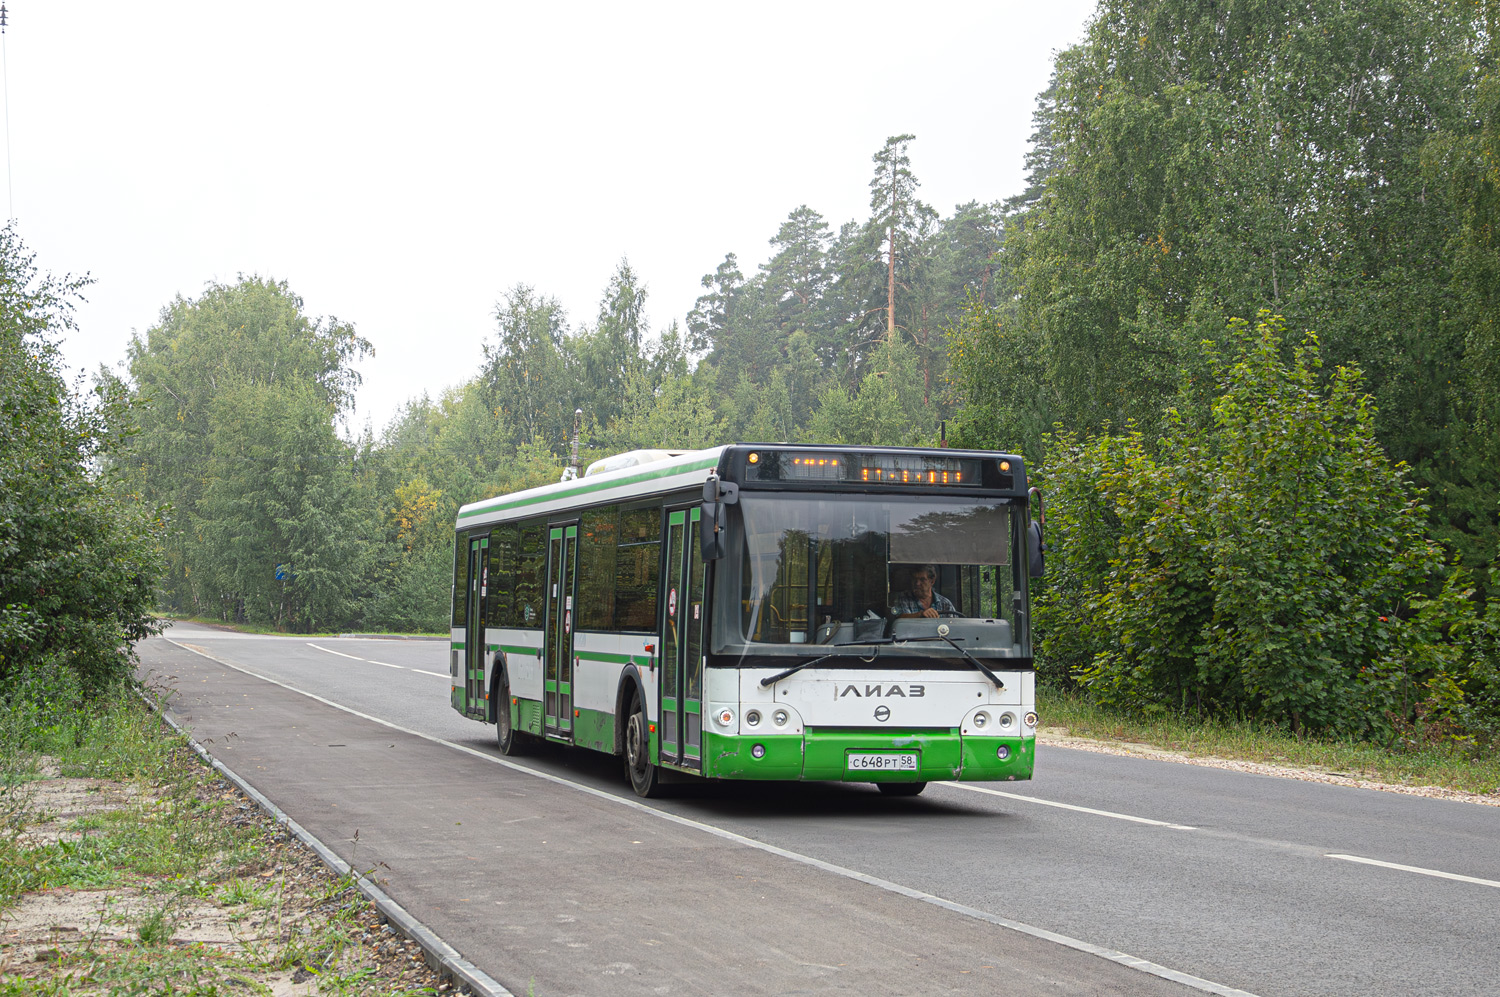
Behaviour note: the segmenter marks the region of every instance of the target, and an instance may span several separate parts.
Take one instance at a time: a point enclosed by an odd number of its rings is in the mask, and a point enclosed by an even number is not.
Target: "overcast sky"
[[[836,227],[868,213],[871,157],[889,135],[915,133],[910,155],[923,198],[945,215],[967,200],[992,201],[1020,191],[1034,98],[1046,85],[1054,52],[1080,39],[1093,2],[936,2],[457,4],[6,1],[10,24],[5,38],[11,213],[43,270],[94,278],[63,353],[76,370],[120,362],[132,332],[144,336],[168,301],[250,273],[287,281],[311,314],[349,320],[373,345],[353,427],[370,420],[378,433],[405,400],[459,383],[475,371],[502,291],[520,281],[561,300],[572,322],[593,321],[606,281],[626,256],[649,288],[647,311],[653,331],[687,315],[707,274],[732,250],[747,274],[768,257],[768,241],[791,210],[806,202]]]

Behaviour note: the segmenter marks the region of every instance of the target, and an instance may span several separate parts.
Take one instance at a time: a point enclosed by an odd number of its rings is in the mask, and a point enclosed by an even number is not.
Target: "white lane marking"
[[[359,661],[366,661],[367,659],[335,651],[310,642],[306,642],[308,646],[325,652]]]
[[[417,669],[409,669],[405,666],[402,666],[359,657],[332,650],[307,641],[307,646],[332,654],[349,658],[355,660],[400,670],[406,670],[421,671]],[[424,674],[436,674],[438,673],[422,672]]]
[[[1325,854],[1326,858],[1346,861],[1451,880],[1481,885],[1500,889],[1500,881],[1490,880],[1419,867],[1387,862],[1364,857],[1344,854]]]
[[[452,677],[447,673],[437,673],[414,668],[409,670],[411,670],[417,673],[446,678]]]
[[[1188,831],[1197,830],[1194,826],[1184,825],[1053,801],[981,787],[952,782],[940,782],[943,786],[991,795],[1099,816],[1172,829]]]
[[[718,827],[657,809],[635,799],[620,796],[512,762],[511,760],[369,715],[168,638],[162,639],[223,665],[360,718],[509,769],[674,823],[846,878],[1082,952],[1219,997],[1257,997],[1251,993],[1165,967],[1128,954],[1006,918],[770,844]]]

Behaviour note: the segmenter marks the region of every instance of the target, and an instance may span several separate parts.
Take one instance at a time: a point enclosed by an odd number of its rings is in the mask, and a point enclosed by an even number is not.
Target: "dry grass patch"
[[[60,740],[61,750],[30,752],[13,741],[4,747],[0,777],[0,996],[152,994],[222,997],[442,993],[454,989],[427,965],[419,947],[388,927],[347,877],[338,877],[255,805],[211,772],[143,706],[125,701],[112,708],[133,713],[106,724],[109,735],[138,738],[133,745],[92,746],[75,731]]]

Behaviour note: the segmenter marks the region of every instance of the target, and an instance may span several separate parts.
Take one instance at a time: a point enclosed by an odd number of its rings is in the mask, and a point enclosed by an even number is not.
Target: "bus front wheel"
[[[897,797],[914,797],[920,795],[927,786],[927,782],[912,782],[902,783],[883,782],[875,784],[880,792],[885,795]]]
[[[649,760],[649,728],[643,702],[637,693],[632,696],[627,715],[624,740],[624,766],[636,794],[644,799],[659,796],[661,787],[659,768]]]
[[[511,720],[511,697],[507,675],[502,672],[497,685],[496,718],[496,734],[497,746],[502,754],[513,757],[525,753],[532,743],[530,736],[516,730]]]

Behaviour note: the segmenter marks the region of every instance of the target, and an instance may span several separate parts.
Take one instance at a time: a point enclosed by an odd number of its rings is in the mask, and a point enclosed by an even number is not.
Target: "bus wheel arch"
[[[622,679],[618,700],[617,715],[617,735],[624,770],[636,794],[644,798],[653,798],[662,794],[661,769],[650,760],[650,735],[644,686],[637,671],[632,667],[628,676]]]
[[[511,696],[508,669],[503,653],[496,654],[491,686],[490,702],[491,706],[490,715],[496,726],[496,744],[503,755],[512,756],[526,753],[535,742],[535,737],[517,729],[511,720]]]
[[[493,666],[490,673],[486,721],[490,723],[497,723],[502,703],[500,692],[503,681],[508,688],[508,666],[503,652],[497,651],[493,659]]]
[[[622,670],[616,695],[614,742],[614,753],[623,757],[626,753],[626,729],[628,721],[628,711],[634,698],[645,704],[645,684],[637,666],[631,663]]]

